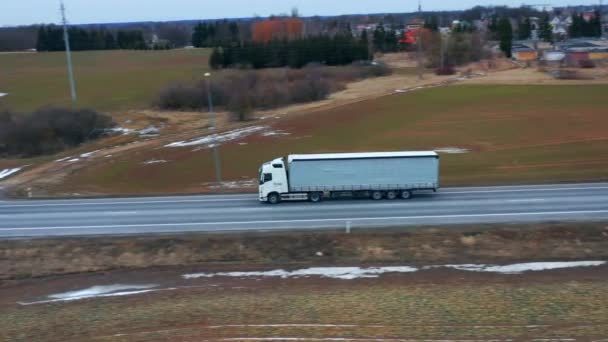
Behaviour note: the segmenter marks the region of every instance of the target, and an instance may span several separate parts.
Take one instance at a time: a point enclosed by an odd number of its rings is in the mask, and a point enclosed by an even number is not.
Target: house
[[[404,44],[411,45],[417,44],[419,33],[420,35],[422,29],[420,27],[419,29],[415,29],[407,30],[399,41],[400,44]]]
[[[550,22],[552,27],[552,31],[553,35],[559,39],[562,39],[568,36],[569,29],[572,24],[572,16],[555,16]]]
[[[423,27],[425,23],[424,19],[420,18],[415,18],[405,25],[405,27],[406,31],[419,29]]]

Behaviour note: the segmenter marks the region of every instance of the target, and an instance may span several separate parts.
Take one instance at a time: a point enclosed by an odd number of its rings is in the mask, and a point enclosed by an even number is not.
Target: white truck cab
[[[260,201],[275,204],[281,200],[281,194],[289,193],[286,166],[282,158],[278,158],[270,162],[264,163],[260,169],[259,190]]]

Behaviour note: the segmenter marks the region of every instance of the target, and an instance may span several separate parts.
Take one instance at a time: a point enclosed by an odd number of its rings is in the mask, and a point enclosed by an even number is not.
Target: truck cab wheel
[[[401,197],[402,199],[406,199],[406,200],[411,198],[412,196],[412,195],[411,191],[405,190],[401,192]]]
[[[397,198],[397,192],[395,191],[388,191],[386,195],[386,198],[390,200],[393,200]]]
[[[316,203],[320,202],[321,201],[323,196],[322,193],[318,192],[313,192],[309,194],[309,198],[311,202]]]
[[[371,194],[371,198],[374,200],[381,200],[383,196],[382,192],[378,191],[373,191]]]
[[[280,201],[280,196],[276,193],[271,193],[270,195],[269,193],[267,200],[269,204],[278,204]]]

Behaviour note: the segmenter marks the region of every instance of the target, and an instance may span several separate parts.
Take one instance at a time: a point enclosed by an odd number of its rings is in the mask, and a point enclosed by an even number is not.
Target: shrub
[[[234,113],[237,120],[248,120],[251,113],[257,109],[272,109],[291,104],[317,101],[325,99],[331,93],[345,89],[347,83],[361,79],[388,75],[392,72],[386,65],[378,63],[357,63],[344,67],[329,67],[316,64],[310,64],[301,69],[291,69],[283,68],[255,70],[247,70],[225,74],[223,78],[213,81],[211,87],[213,104],[218,107],[226,109]],[[208,105],[207,88],[207,83],[203,81],[195,84],[172,84],[162,90],[156,103],[161,109],[176,110],[206,110]]]
[[[450,65],[448,64],[442,67],[441,66],[437,68],[435,72],[437,76],[438,75],[454,75],[456,72],[453,65]]]
[[[19,113],[5,112],[0,115],[0,157],[28,157],[56,153],[68,147],[76,146],[87,141],[98,138],[104,134],[108,128],[116,126],[109,116],[87,109],[76,110],[57,108],[44,108],[31,113]]]

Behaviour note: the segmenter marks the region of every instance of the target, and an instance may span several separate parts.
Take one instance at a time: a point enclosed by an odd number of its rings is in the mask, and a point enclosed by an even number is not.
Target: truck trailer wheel
[[[378,191],[373,191],[371,194],[371,198],[374,200],[381,200],[383,196],[382,192]]]
[[[267,202],[270,204],[278,204],[280,201],[280,196],[276,193],[270,193],[267,198]]]
[[[395,191],[388,191],[386,194],[386,198],[390,200],[393,200],[397,198],[397,192]]]
[[[322,193],[318,192],[313,192],[309,194],[309,200],[314,203],[317,203],[322,201],[322,197],[323,197]]]
[[[401,198],[406,200],[411,198],[412,196],[412,195],[411,191],[405,190],[401,192]]]

